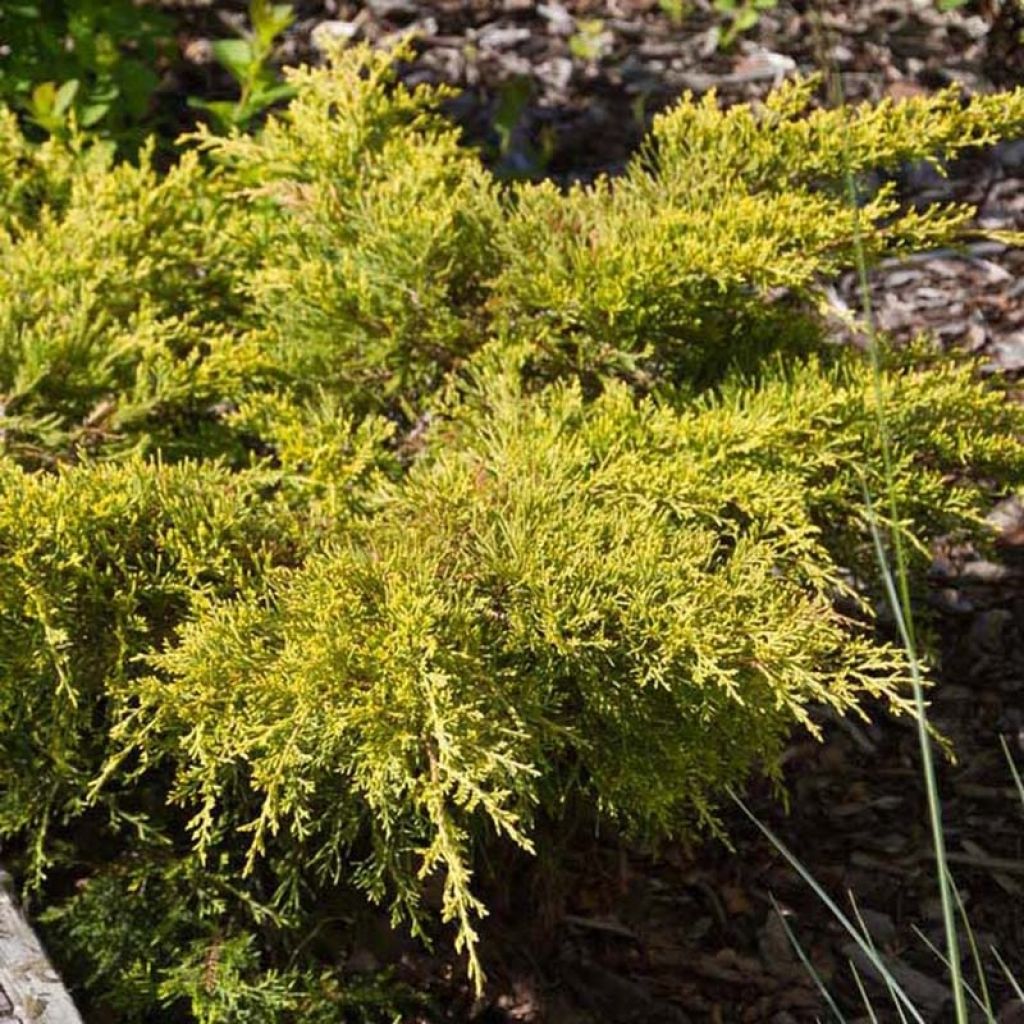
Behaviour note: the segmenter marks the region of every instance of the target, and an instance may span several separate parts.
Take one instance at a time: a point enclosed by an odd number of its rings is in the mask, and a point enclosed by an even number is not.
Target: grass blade
[[[846,1024],[846,1019],[840,1010],[820,975],[803,949],[779,905],[772,894],[770,898],[775,912],[778,916],[788,940],[804,968],[813,979],[828,1007],[840,1024]]]
[[[1024,1004],[1024,990],[996,948],[992,945],[991,950],[995,958],[1014,991],[1019,1000]]]
[[[866,941],[877,954],[877,950],[870,932],[865,923],[862,916],[853,893],[849,890],[848,894],[858,924]],[[889,981],[886,978],[886,984],[887,990],[900,1017],[903,1024],[906,1024],[906,1018],[896,993]]]
[[[872,965],[892,988],[903,1007],[917,1024],[925,1024],[924,1018],[903,991],[889,969],[876,952],[871,943],[867,942],[843,911],[821,886],[802,863],[775,834],[754,815],[734,791],[730,788],[728,794],[746,816],[772,844],[790,865],[811,888],[832,914],[835,919],[847,932],[864,953]]]
[[[1024,808],[1024,782],[1014,760],[1007,741],[1005,735],[1000,735],[1000,742],[1020,797],[1022,808]]]
[[[868,1013],[871,1024],[878,1024],[878,1018],[867,994],[858,970],[853,960],[849,960],[848,962],[862,1001]]]
[[[968,982],[964,980],[963,984],[966,992],[985,1015],[988,1024],[995,1024],[995,1018],[990,1006],[987,989],[983,1000]],[[912,929],[918,938],[935,957],[948,968],[948,959],[943,953],[924,933],[918,926],[913,925]]]

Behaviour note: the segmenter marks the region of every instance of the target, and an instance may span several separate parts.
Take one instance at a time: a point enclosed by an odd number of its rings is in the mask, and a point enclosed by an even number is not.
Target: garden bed
[[[773,85],[819,66],[823,53],[837,65],[849,100],[924,96],[954,81],[978,96],[1024,80],[1013,5],[977,3],[943,16],[912,0],[857,0],[825,15],[823,40],[808,5],[781,3],[731,50],[715,44],[722,23],[704,3],[680,21],[668,5],[638,0],[581,0],[572,4],[395,2],[302,4],[281,49],[284,58],[314,57],[327,36],[384,45],[415,30],[417,53],[401,66],[407,84],[448,82],[461,91],[446,107],[503,180],[552,177],[560,186],[621,172],[651,118],[686,89],[702,95],[713,88],[727,104],[763,98]],[[433,1003],[422,1019],[491,1022],[792,1024],[821,1018],[825,1007],[810,975],[794,954],[771,904],[777,898],[815,967],[848,1008],[859,1004],[847,961],[859,956],[812,892],[737,808],[725,808],[722,824],[729,841],[629,843],[583,814],[576,825],[540,820],[537,830],[558,858],[514,854],[483,872],[482,894],[492,913],[479,924],[489,977],[482,995],[465,979],[463,959],[439,945],[430,953],[379,912],[339,906],[339,919],[356,913],[355,940],[336,950],[331,967],[353,981],[383,970]],[[940,769],[952,863],[980,944],[996,943],[1019,977],[1024,971],[1024,868],[1020,809],[998,739],[1020,756],[1024,735],[1024,512],[1011,500],[993,512],[1000,540],[993,552],[939,537],[926,590],[935,645],[942,655],[932,700],[935,725],[954,741],[958,760]],[[767,785],[754,785],[749,804],[835,896],[853,893],[864,920],[929,1022],[949,1019],[942,969],[914,929],[941,946],[937,894],[915,734],[909,723],[873,706],[870,724],[815,711],[825,741],[794,740],[781,757],[788,812]],[[1019,248],[990,239],[882,264],[872,272],[871,287],[879,325],[902,343],[927,330],[944,350],[980,355],[990,379],[1014,381],[1024,368],[1024,299]],[[942,178],[921,164],[896,171],[903,209],[949,197],[979,206],[977,224],[987,229],[1024,230],[1024,143],[1010,139],[993,149],[968,153]],[[186,93],[217,100],[232,89],[214,60],[210,42],[242,8],[165,4],[182,23],[178,44],[185,60],[161,85],[162,102],[187,126]],[[834,338],[863,344],[857,275],[847,271],[827,294]],[[275,525],[256,521],[240,542],[289,567],[303,538],[276,539]],[[400,456],[411,461],[431,420],[395,417],[403,432]],[[1017,1010],[1007,983],[994,975],[989,982],[1008,1023]],[[102,446],[108,410],[80,430]],[[202,423],[218,430],[226,405]],[[862,970],[867,988],[881,999],[878,981]],[[224,489],[242,507],[253,496]],[[71,873],[59,883],[71,891],[79,882]]]

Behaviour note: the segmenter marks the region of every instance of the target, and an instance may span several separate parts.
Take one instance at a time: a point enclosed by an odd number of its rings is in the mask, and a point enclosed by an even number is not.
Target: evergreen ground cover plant
[[[885,187],[850,210],[843,176],[941,157],[1022,132],[1024,93],[962,101],[955,92],[854,111],[809,111],[814,81],[784,85],[762,106],[719,111],[713,99],[685,99],[657,120],[650,141],[622,178],[560,191],[548,183],[500,187],[437,111],[447,90],[396,86],[390,56],[358,48],[289,75],[295,99],[256,133],[188,138],[169,172],[121,161],[79,137],[33,145],[7,116],[0,139],[0,432],[0,724],[0,833],[62,963],[92,1002],[115,1020],[278,1021],[400,1018],[402,991],[343,969],[370,900],[427,941],[454,942],[477,985],[487,961],[478,941],[490,852],[538,847],[545,823],[575,816],[654,839],[717,826],[716,804],[754,770],[777,778],[783,742],[822,702],[847,713],[878,697],[898,712],[911,707],[907,653],[875,635],[871,611],[874,515],[864,496],[891,482],[913,569],[936,534],[978,533],[985,498],[1022,482],[1021,411],[965,362],[918,351],[889,354],[877,379],[856,353],[830,346],[815,300],[822,281],[853,263],[956,241],[969,223],[965,207],[905,210]],[[888,405],[889,457],[876,434],[876,383]]]

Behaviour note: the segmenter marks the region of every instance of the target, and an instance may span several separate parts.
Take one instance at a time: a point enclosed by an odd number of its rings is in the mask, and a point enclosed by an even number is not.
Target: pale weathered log
[[[82,1024],[82,1020],[73,1002],[47,957],[39,940],[21,912],[7,884],[9,877],[0,867],[0,1024]]]

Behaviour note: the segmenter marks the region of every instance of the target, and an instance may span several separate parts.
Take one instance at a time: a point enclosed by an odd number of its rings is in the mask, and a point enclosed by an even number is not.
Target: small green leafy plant
[[[582,19],[576,22],[576,29],[569,39],[568,46],[572,56],[585,63],[593,63],[600,60],[606,54],[613,38],[606,32],[604,22],[600,19]]]
[[[170,20],[154,8],[128,0],[18,0],[0,5],[0,100],[26,112],[32,122],[50,135],[67,135],[73,125],[88,129],[121,143],[138,143],[138,126],[146,117],[158,79],[157,69],[170,35]]]
[[[719,44],[726,48],[732,45],[738,37],[755,26],[763,13],[777,8],[778,0],[714,0],[714,10],[725,17],[726,24],[719,38]]]
[[[291,4],[275,4],[267,0],[250,0],[249,11],[250,29],[241,31],[240,38],[216,40],[212,45],[214,58],[231,74],[240,89],[240,96],[234,101],[190,99],[190,105],[208,114],[217,128],[223,132],[244,129],[268,109],[293,95],[293,89],[282,81],[271,63],[277,41],[294,21],[294,11]]]

